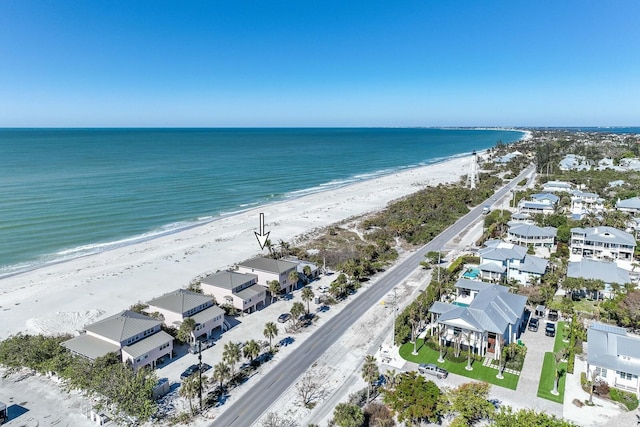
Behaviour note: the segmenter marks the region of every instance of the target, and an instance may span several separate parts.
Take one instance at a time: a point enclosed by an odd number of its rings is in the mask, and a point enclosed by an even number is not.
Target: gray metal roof
[[[270,258],[259,257],[257,258],[251,259],[243,262],[238,265],[248,268],[279,274],[285,273],[297,267],[297,263],[282,260],[278,260]]]
[[[585,240],[588,240],[596,242],[610,243],[614,243],[635,246],[636,242],[635,238],[630,234],[624,231],[608,226],[602,226],[598,227],[584,228],[576,227],[571,229],[571,233],[581,234],[585,235]]]
[[[106,355],[113,352],[119,353],[120,347],[118,346],[93,336],[83,333],[67,341],[61,343],[61,345],[74,353],[79,354],[92,360]]]
[[[175,313],[182,314],[190,310],[195,309],[201,305],[209,303],[213,301],[212,297],[200,293],[194,292],[184,289],[178,289],[178,290],[168,293],[147,302],[148,305],[158,307]]]
[[[190,317],[195,320],[196,324],[202,324],[224,314],[224,310],[219,307],[214,305],[191,316]]]
[[[553,194],[549,193],[536,193],[538,194],[533,194],[532,193],[531,198],[538,201],[543,200],[548,200],[553,203],[557,203],[559,201],[559,197]]]
[[[552,210],[553,206],[549,204],[539,202],[529,201],[522,201],[518,204],[520,208],[534,209],[545,210]]]
[[[480,281],[461,278],[454,285],[456,288],[474,290],[479,291],[491,287],[492,285],[488,283]]]
[[[613,325],[597,322],[596,323],[595,321],[590,324],[590,328],[596,330],[604,332],[617,334],[620,335],[626,335],[627,333],[625,328],[620,327]]]
[[[432,304],[432,305],[428,312],[431,312],[437,314],[441,314],[447,312],[456,308],[460,306],[458,306],[438,301],[437,301]]]
[[[225,289],[231,290],[237,287],[252,281],[256,281],[258,277],[257,275],[248,273],[241,273],[230,271],[221,271],[207,276],[201,280],[201,283]]]
[[[636,209],[640,209],[640,197],[634,197],[632,198],[618,201],[616,204],[616,208]]]
[[[161,321],[129,310],[126,310],[120,313],[86,326],[85,329],[98,335],[121,343],[132,337],[142,333],[147,330],[151,329],[161,324]]]
[[[506,267],[497,264],[492,262],[482,263],[478,268],[482,271],[484,271],[502,274],[506,271]]]
[[[541,258],[530,255],[526,255],[523,263],[520,264],[518,268],[521,272],[530,273],[540,274],[544,274],[547,268],[548,262],[546,259]]]
[[[457,319],[466,322],[474,329],[478,331],[487,331],[501,334],[505,332],[509,324],[514,324],[522,315],[527,301],[526,297],[509,293],[507,287],[496,285],[492,285],[489,287],[480,291],[468,307],[463,307],[452,305],[452,309],[445,311],[445,307],[433,305],[430,311],[434,313],[441,312],[437,322],[441,323],[455,325]]]
[[[515,223],[509,227],[508,233],[517,235],[532,238],[535,237],[555,237],[557,234],[557,229],[554,227],[540,227],[536,225],[532,224],[520,223]]]
[[[628,336],[625,331],[624,333],[619,333],[621,328],[614,328],[617,330],[608,331],[597,322],[593,322],[587,333],[588,347],[588,364],[595,366],[628,373],[636,375],[640,375],[640,338]],[[620,356],[630,357],[630,359],[626,359]]]
[[[496,244],[493,242],[487,242],[486,246],[489,246],[478,251],[480,257],[484,259],[496,260],[503,262],[516,259],[521,260],[526,256],[527,249],[521,246],[502,242]]]
[[[159,347],[164,344],[169,343],[173,341],[173,337],[169,334],[162,330],[158,332],[139,341],[134,344],[127,346],[123,347],[123,350],[133,357],[136,358],[145,354],[154,349]]]
[[[567,270],[567,277],[576,278],[581,278],[589,280],[601,280],[606,283],[616,283],[622,285],[626,283],[630,283],[630,277],[628,271],[618,267],[614,262],[602,261],[585,258],[580,261],[574,262],[569,262]]]
[[[244,300],[258,296],[262,293],[266,291],[265,287],[261,285],[256,284],[251,286],[236,293],[236,295]]]

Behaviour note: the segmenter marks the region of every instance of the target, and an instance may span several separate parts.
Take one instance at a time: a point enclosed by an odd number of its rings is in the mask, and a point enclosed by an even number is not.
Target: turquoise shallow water
[[[43,264],[90,254],[168,233],[262,204],[329,189],[403,169],[431,163],[493,146],[497,141],[512,142],[522,137],[522,132],[498,130],[406,129],[348,129],[6,129],[0,131],[0,276],[34,268]]]

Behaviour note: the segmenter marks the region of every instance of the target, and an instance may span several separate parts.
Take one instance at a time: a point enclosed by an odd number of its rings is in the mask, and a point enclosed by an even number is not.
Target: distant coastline
[[[497,140],[492,140],[493,136],[503,136],[510,142],[526,139],[528,134],[527,130],[511,129],[457,129],[429,128],[424,135],[431,137],[430,133],[437,133],[440,138],[453,136],[458,137],[455,132],[462,132],[461,138],[471,139],[471,141],[465,141],[464,145],[459,144],[454,147],[446,146],[447,151],[440,146],[428,153],[426,149],[424,154],[417,152],[414,157],[402,153],[392,161],[377,168],[365,159],[342,160],[342,164],[335,165],[335,169],[343,168],[336,173],[331,171],[323,172],[322,177],[314,182],[310,181],[308,185],[291,186],[289,189],[281,187],[278,181],[279,177],[267,177],[264,182],[252,183],[247,180],[238,183],[237,187],[230,181],[227,187],[221,186],[221,191],[209,196],[221,200],[229,196],[232,201],[225,205],[219,205],[218,209],[212,210],[205,208],[188,209],[189,204],[196,203],[201,194],[196,191],[186,197],[172,201],[175,213],[173,217],[168,217],[164,223],[158,223],[154,226],[152,222],[148,221],[150,225],[137,230],[132,226],[130,231],[124,229],[119,233],[112,233],[110,237],[103,229],[108,227],[111,218],[102,213],[80,212],[77,222],[107,221],[102,228],[96,226],[97,233],[102,232],[103,237],[99,237],[93,240],[87,239],[78,239],[76,245],[72,242],[59,247],[55,247],[56,241],[51,241],[41,246],[51,248],[34,256],[29,254],[29,248],[24,247],[31,242],[37,245],[37,239],[29,239],[27,233],[19,238],[28,237],[22,243],[16,239],[11,250],[24,253],[23,258],[14,258],[8,262],[0,256],[0,278],[8,277],[45,266],[55,264],[98,253],[167,236],[231,216],[237,215],[258,207],[265,207],[286,200],[295,200],[307,195],[335,190],[352,184],[390,175],[405,170],[438,163],[468,155],[473,151],[478,151],[493,146]],[[313,150],[312,144],[327,136],[333,137],[332,132],[340,133],[345,132],[347,136],[340,136],[348,143],[353,139],[355,148],[353,156],[358,156],[357,150],[364,152],[367,147],[362,145],[359,139],[369,137],[386,146],[374,148],[380,156],[394,154],[393,140],[396,134],[408,141],[404,142],[409,149],[413,149],[419,145],[410,138],[416,138],[416,135],[405,136],[406,131],[412,132],[413,128],[409,129],[391,130],[387,128],[361,130],[350,128],[342,129],[320,129],[320,135],[311,135],[315,140],[300,145],[302,154],[306,150]],[[187,187],[191,184],[190,180],[201,186],[205,191],[206,179],[213,179],[203,172],[202,176],[188,177],[181,182],[182,177],[176,177],[166,178],[154,168],[153,162],[141,162],[131,169],[140,168],[143,172],[146,168],[156,181],[165,180],[164,185],[157,188],[158,197],[164,197],[163,191],[165,187],[181,185]],[[328,160],[334,163],[341,163],[330,153],[324,153],[316,148],[315,157],[310,169],[303,167],[287,169],[293,174],[309,174],[309,170],[315,174]],[[59,180],[66,185],[75,185],[75,181],[82,178],[84,172],[90,176],[104,167],[104,162],[88,165],[84,170],[77,165],[69,165],[70,169],[78,168],[78,172],[70,173],[70,179]],[[291,138],[291,131],[295,134],[294,138],[305,137],[308,130],[285,129],[280,132],[269,128],[266,133],[272,133],[277,136],[265,142],[279,143],[278,138]],[[92,130],[80,129],[72,132],[71,140],[82,149],[82,144],[92,144]],[[107,131],[114,139],[131,137],[132,132],[136,138],[139,134],[148,135],[147,129],[122,130],[116,129]],[[130,219],[126,218],[127,212],[115,214],[130,222],[139,221],[144,224],[144,216],[149,214],[142,209],[138,209],[137,213],[132,213]],[[35,216],[36,225],[43,223],[42,229],[48,224],[48,215],[55,216],[57,212],[50,212],[48,208]],[[231,199],[235,188],[242,188],[242,186],[249,187],[249,192],[254,191],[244,199],[240,198]],[[76,219],[70,214],[68,220],[69,224],[62,224],[65,228],[56,233],[76,233],[75,226],[71,223]],[[120,170],[117,166],[109,165],[112,174],[132,174],[131,180],[139,179],[135,175],[138,171]],[[182,131],[172,129],[166,130],[151,129],[151,136],[157,133],[161,137],[168,132],[180,136]],[[47,144],[53,139],[52,134],[44,130],[40,129],[35,131]],[[14,214],[17,220],[13,223],[15,227],[29,230],[29,226],[17,221],[21,213],[17,210]],[[140,193],[122,194],[122,198],[128,197],[132,199],[131,206],[138,208],[133,202],[137,202]],[[468,132],[479,132],[484,135],[486,131],[492,136],[479,142],[475,139],[478,134],[468,134]],[[81,202],[88,200],[92,202],[92,188],[87,184],[87,194],[80,198]],[[139,152],[150,151],[154,146],[154,141],[150,140],[147,147],[142,147]],[[166,162],[166,159],[159,159],[160,164],[157,168],[165,167],[169,168],[174,166]],[[105,185],[101,176],[91,183],[97,187]],[[226,147],[222,144],[209,152],[225,151]],[[244,133],[253,136],[261,131],[255,129],[251,129]],[[206,144],[206,141],[202,141],[195,138],[192,144],[199,148],[198,144]],[[109,155],[117,159],[120,154],[116,149]],[[189,157],[192,167],[198,168],[198,162]],[[70,202],[68,208],[70,212],[79,209]],[[286,180],[290,176],[286,173],[279,173],[280,177]],[[59,198],[73,197],[61,191]],[[253,159],[248,160],[255,165],[260,165],[259,160]],[[59,215],[65,215],[64,206],[61,206]],[[180,211],[180,202],[185,205],[184,213]],[[110,197],[109,189],[105,188],[105,197]],[[75,155],[72,151],[73,147],[67,147],[71,156]],[[66,159],[62,158],[59,162],[63,167]],[[19,187],[11,196],[16,196],[20,191]],[[38,149],[46,148],[45,144],[40,143]],[[64,131],[56,131],[52,133],[58,135],[62,132],[64,137]],[[122,144],[121,150],[128,150],[126,145]],[[375,151],[370,157],[375,161],[376,155]],[[114,197],[114,204],[118,205],[118,197]],[[418,137],[425,137],[417,129]],[[363,172],[353,173],[363,168],[367,168]],[[391,133],[381,138],[380,133]],[[157,207],[149,206],[149,210],[159,209]],[[169,150],[167,156],[176,155]],[[105,157],[106,162],[116,160]],[[415,157],[420,158],[422,155],[422,161],[416,161]],[[194,132],[197,134],[208,132],[204,129],[202,132]],[[31,133],[23,129],[20,133]],[[320,158],[318,153],[324,154],[324,158]],[[10,242],[4,242],[7,246],[13,244]],[[49,172],[54,175],[59,173],[55,171]],[[295,145],[288,141],[289,147]],[[226,153],[228,159],[232,153]],[[111,209],[111,205],[102,209]],[[231,170],[227,174],[231,174],[235,171]],[[163,143],[170,145],[171,141]],[[11,200],[10,196],[4,200]],[[251,149],[257,148],[254,144]],[[107,172],[105,172],[105,180],[107,177]],[[130,184],[125,181],[123,185]],[[26,190],[34,192],[31,188]],[[18,205],[19,209],[25,207]],[[0,255],[2,255],[2,251],[0,246]],[[35,195],[42,198],[41,194]],[[396,147],[395,152],[400,151]],[[121,161],[127,161],[126,157]],[[261,193],[263,189],[268,191]],[[203,193],[201,197],[207,197]],[[9,215],[12,209],[8,209]],[[128,139],[123,142],[130,142]],[[29,180],[30,176],[24,179]],[[149,185],[156,185],[155,182]],[[257,172],[252,172],[257,176]],[[23,245],[22,250],[19,245]],[[135,217],[138,215],[143,218]],[[48,232],[45,228],[44,233]]]

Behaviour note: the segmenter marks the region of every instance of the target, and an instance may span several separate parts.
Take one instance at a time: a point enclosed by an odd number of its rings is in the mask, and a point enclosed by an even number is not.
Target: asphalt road
[[[533,171],[533,166],[530,166],[508,184],[499,190],[489,199],[475,208],[439,235],[377,281],[375,285],[367,289],[357,298],[352,301],[339,313],[323,325],[286,358],[277,364],[215,420],[211,425],[217,427],[246,427],[256,422],[262,415],[294,382],[302,374],[345,333],[354,320],[360,317],[375,304],[379,302],[393,287],[407,278],[420,264],[427,252],[440,250],[446,244],[481,216],[484,205],[493,203],[503,197],[527,175]]]

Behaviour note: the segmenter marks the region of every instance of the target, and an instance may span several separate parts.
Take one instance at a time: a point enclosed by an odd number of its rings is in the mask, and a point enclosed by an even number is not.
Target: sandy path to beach
[[[456,181],[468,171],[472,158],[468,156],[433,165],[412,169],[337,189],[261,207],[168,236],[47,267],[0,280],[0,340],[18,332],[54,334],[81,330],[84,325],[127,308],[139,301],[145,301],[177,288],[184,287],[194,278],[207,272],[214,272],[261,253],[254,233],[258,228],[259,212],[265,213],[265,226],[273,243],[282,240],[289,241],[341,220],[382,209],[392,200],[415,192],[426,186]]]

